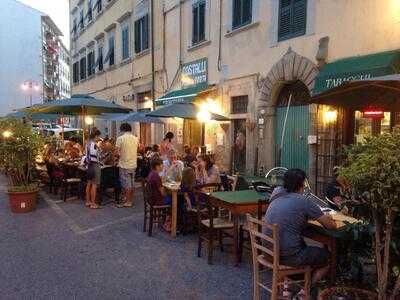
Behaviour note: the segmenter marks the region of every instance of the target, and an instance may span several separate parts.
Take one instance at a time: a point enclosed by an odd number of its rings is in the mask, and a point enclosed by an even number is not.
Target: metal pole
[[[288,105],[286,111],[284,122],[282,130],[280,145],[279,151],[278,154],[278,167],[281,167],[282,159],[282,152],[283,148],[284,140],[286,129],[287,120],[290,107],[291,106],[292,94],[289,95]]]
[[[154,0],[150,0],[151,12],[151,25],[150,30],[151,38],[150,36],[151,42],[151,69],[152,79],[151,86],[152,106],[153,111],[155,108],[155,64],[154,45]]]

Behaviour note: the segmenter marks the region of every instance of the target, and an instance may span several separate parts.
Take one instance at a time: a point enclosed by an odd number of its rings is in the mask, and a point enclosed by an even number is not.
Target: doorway
[[[190,120],[186,119],[184,120],[183,129],[183,144],[186,145],[192,146],[196,145],[197,146],[201,146],[201,137],[202,127],[201,123],[196,120]]]
[[[307,87],[300,81],[285,85],[279,93],[276,111],[275,141],[276,145],[276,166],[291,168],[298,168],[303,170],[308,174],[309,164],[309,156],[308,137],[310,129],[310,124],[309,105],[310,95]]]
[[[234,173],[246,173],[246,119],[234,119],[233,122],[233,134],[234,138],[233,155],[233,164],[232,168]]]

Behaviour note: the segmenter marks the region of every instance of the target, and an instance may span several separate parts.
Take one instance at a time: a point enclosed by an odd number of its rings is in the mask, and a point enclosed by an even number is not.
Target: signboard
[[[368,108],[362,111],[363,118],[378,119],[383,119],[384,117],[384,111],[380,109],[376,109]]]
[[[208,82],[208,62],[207,58],[203,58],[192,62],[186,63],[182,65],[181,76],[181,82],[183,87],[187,87],[206,83]]]
[[[373,77],[370,73],[364,73],[360,74],[353,74],[340,76],[336,77],[328,78],[325,79],[324,89],[330,89],[338,86],[345,82],[350,81],[361,80],[365,80],[369,79]]]

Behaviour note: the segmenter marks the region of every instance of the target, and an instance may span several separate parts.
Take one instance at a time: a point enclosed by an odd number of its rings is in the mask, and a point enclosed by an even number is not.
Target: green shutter
[[[307,4],[306,0],[294,0],[293,9],[293,24],[292,28],[293,32],[291,33],[295,36],[305,35],[306,26],[306,22]]]
[[[140,41],[140,20],[136,20],[134,25],[135,29],[135,53],[139,53],[141,52]]]
[[[149,15],[145,15],[143,19],[142,32],[142,51],[148,49],[149,47]]]
[[[279,13],[278,36],[278,40],[280,41],[303,35],[305,34],[306,28],[306,20],[307,4],[307,0],[280,0]]]

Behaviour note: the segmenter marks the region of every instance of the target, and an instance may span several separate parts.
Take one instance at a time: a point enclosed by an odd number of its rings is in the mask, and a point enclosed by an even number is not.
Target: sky
[[[30,6],[50,16],[55,23],[59,28],[64,36],[62,39],[67,48],[69,49],[69,0],[18,0],[18,1]]]

